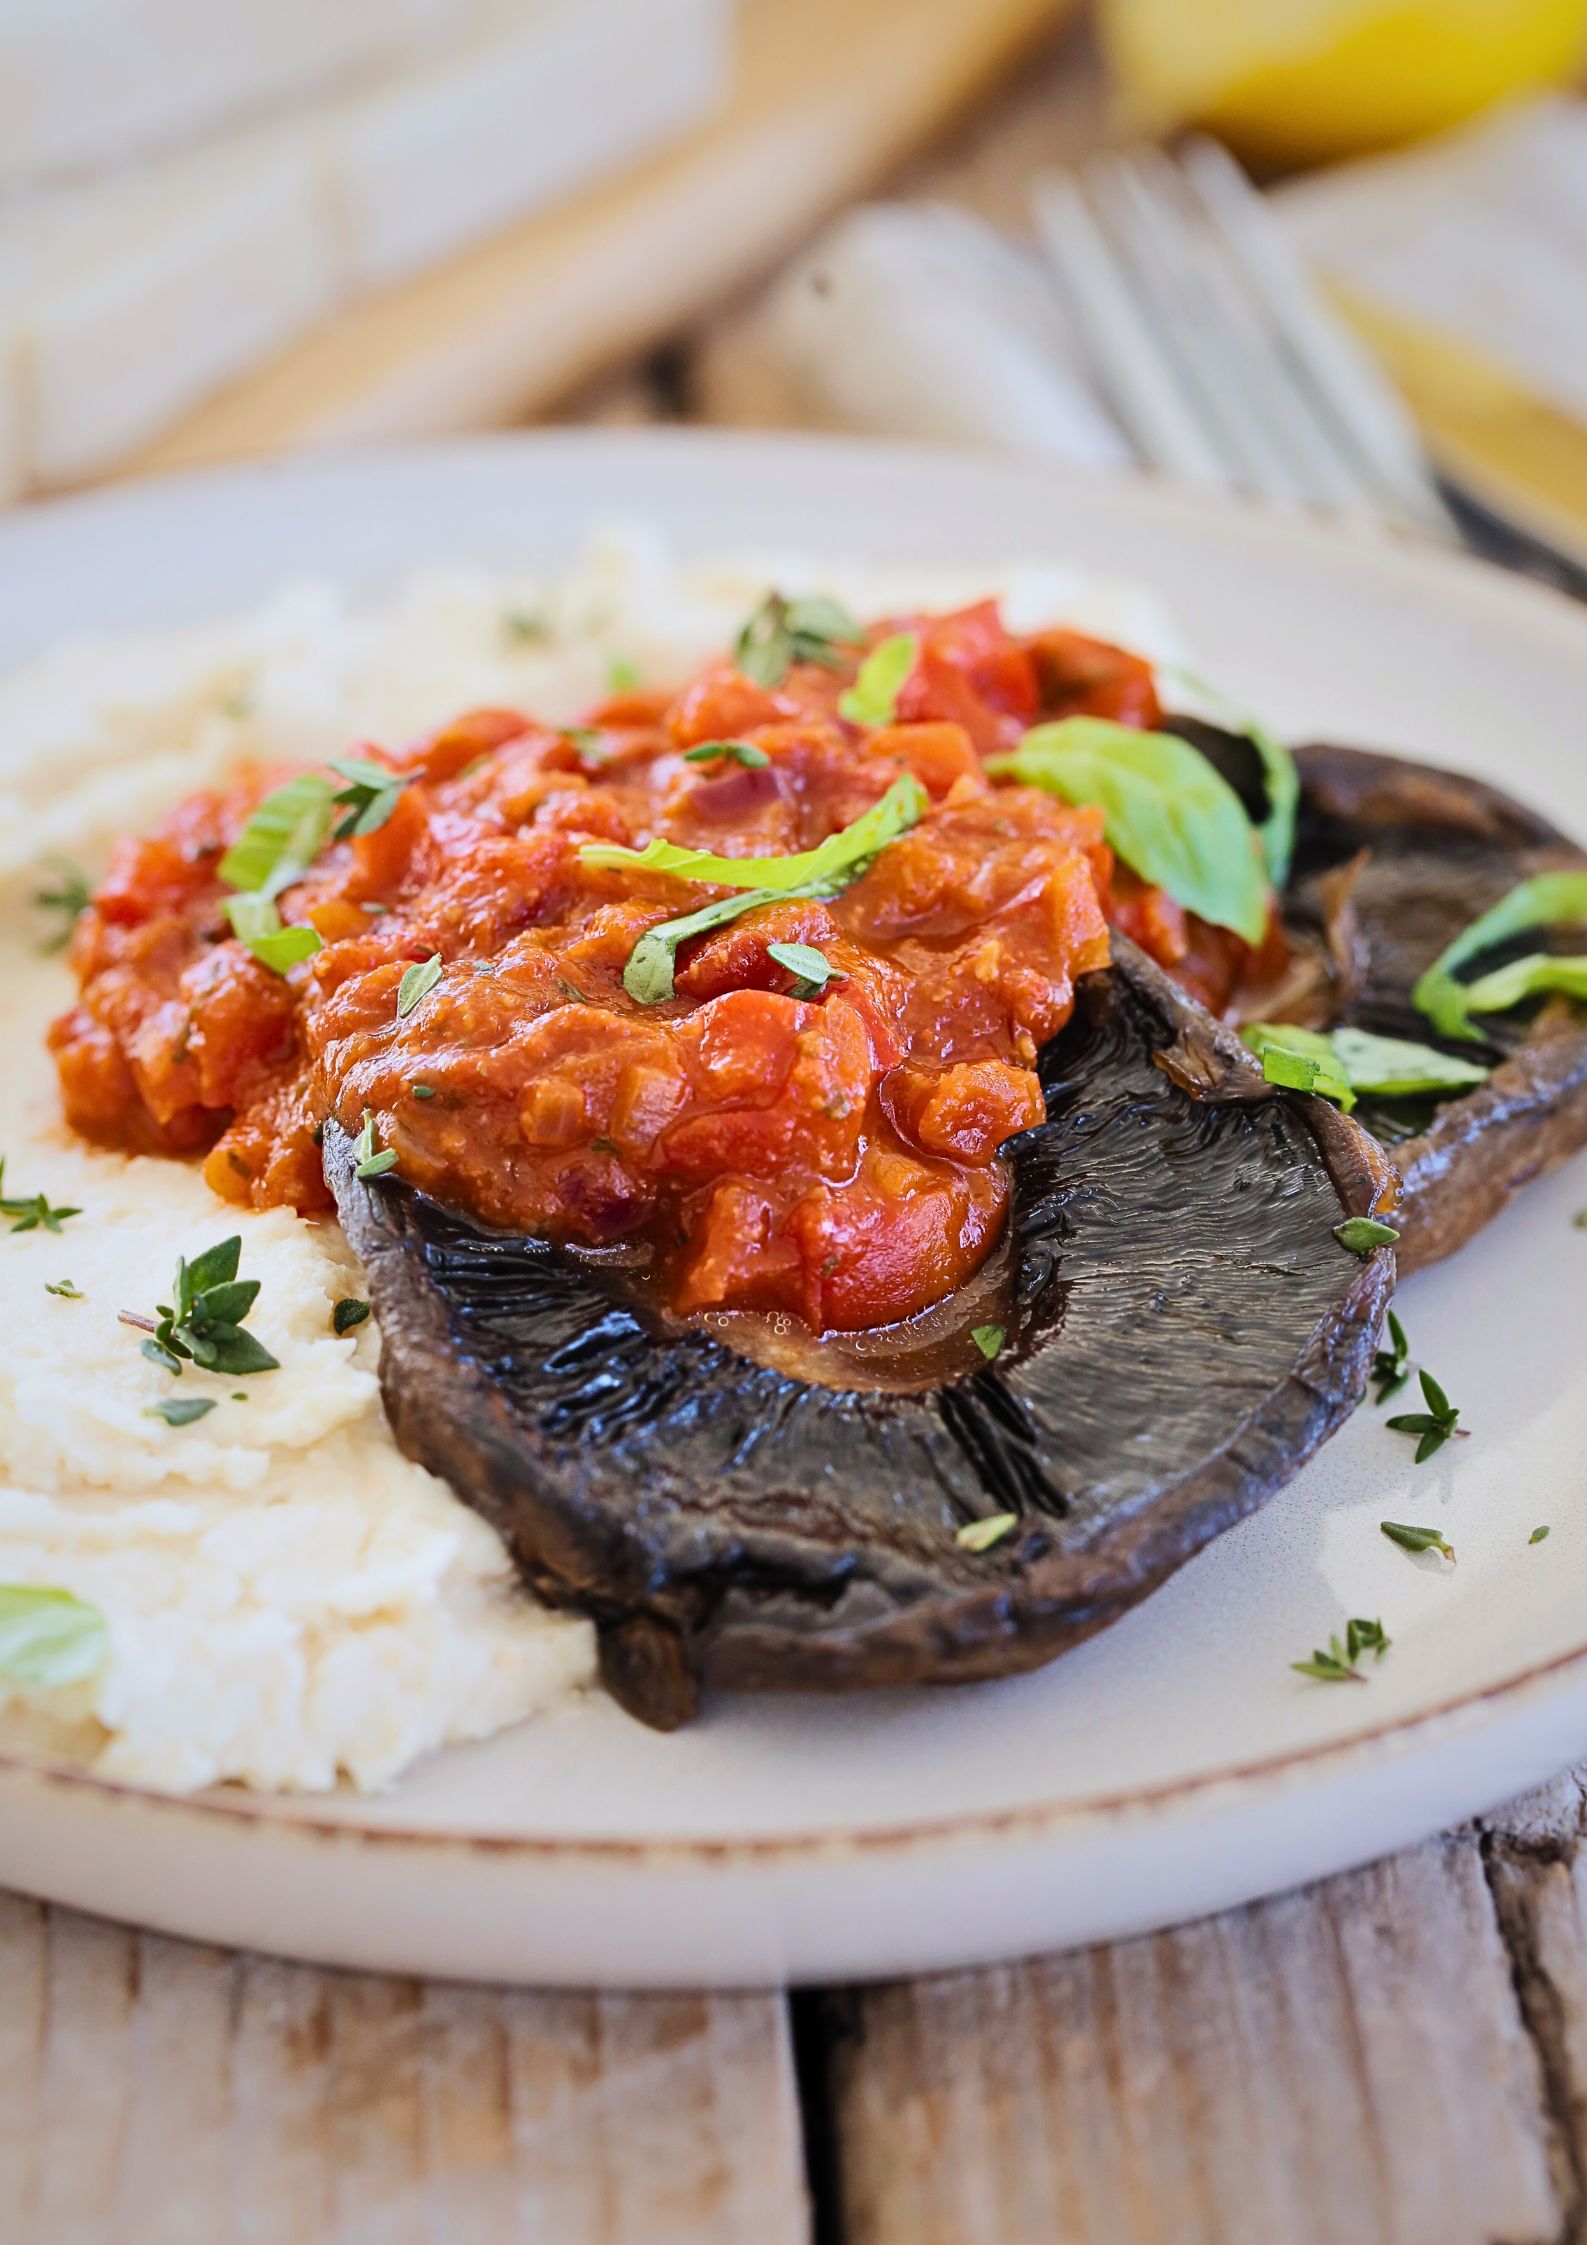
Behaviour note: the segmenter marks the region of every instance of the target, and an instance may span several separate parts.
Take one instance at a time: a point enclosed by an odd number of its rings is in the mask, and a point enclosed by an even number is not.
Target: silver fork
[[[1172,155],[1154,148],[1096,156],[1076,171],[1043,175],[1031,190],[1037,235],[1101,391],[1143,461],[1187,480],[1394,523],[1444,542],[1476,542],[1445,503],[1404,407],[1370,359],[1318,300],[1282,231],[1232,158],[1215,142],[1197,138]]]

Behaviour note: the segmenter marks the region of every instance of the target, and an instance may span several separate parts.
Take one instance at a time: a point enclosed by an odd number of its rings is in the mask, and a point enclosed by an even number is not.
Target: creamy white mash
[[[252,617],[173,635],[83,642],[53,650],[0,686],[0,947],[7,1033],[0,1108],[7,1191],[81,1206],[60,1232],[0,1233],[0,1584],[61,1588],[101,1609],[109,1631],[104,1666],[87,1682],[44,1690],[0,1680],[0,1742],[45,1742],[119,1776],[183,1790],[229,1780],[264,1788],[383,1787],[427,1749],[491,1733],[588,1687],[594,1672],[590,1625],[539,1606],[520,1589],[496,1533],[394,1446],[379,1406],[375,1325],[335,1337],[332,1305],[362,1288],[335,1224],[232,1210],[211,1197],[196,1166],[95,1152],[62,1127],[43,1030],[73,994],[64,964],[39,953],[43,924],[28,900],[54,852],[97,874],[114,834],[152,824],[176,798],[246,758],[314,761],[368,739],[394,745],[474,704],[503,703],[566,720],[600,696],[615,657],[668,682],[723,645],[768,583],[831,590],[863,612],[984,596],[987,582],[863,575],[784,559],[676,570],[652,541],[627,533],[554,585],[456,574],[418,579],[385,611],[361,615],[324,587],[292,590]],[[262,1281],[249,1327],[280,1358],[280,1370],[237,1381],[188,1369],[179,1382],[147,1359],[117,1313],[167,1302],[176,1261],[240,1230],[243,1276]],[[1014,621],[1064,616],[1150,652],[1174,653],[1149,605],[1125,591],[1083,587],[1073,572],[1029,568],[999,572]],[[216,1408],[189,1426],[170,1427],[147,1408],[174,1395],[213,1395]],[[80,1299],[46,1291],[69,1279]]]

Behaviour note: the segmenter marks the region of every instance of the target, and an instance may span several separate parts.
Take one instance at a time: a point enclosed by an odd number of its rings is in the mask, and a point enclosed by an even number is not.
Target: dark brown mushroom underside
[[[1479,781],[1403,759],[1328,745],[1300,750],[1303,808],[1300,848],[1288,911],[1298,927],[1324,935],[1333,959],[1336,995],[1330,1018],[1384,1033],[1428,1042],[1432,1031],[1410,1001],[1417,979],[1456,935],[1520,881],[1541,870],[1587,866],[1587,857],[1544,819]],[[1587,1145],[1587,1010],[1561,999],[1508,1019],[1490,1019],[1492,1074],[1486,1083],[1456,1100],[1414,1103],[1362,1100],[1357,1117],[1388,1146],[1403,1178],[1401,1273],[1439,1262],[1481,1230],[1521,1187]],[[1546,946],[1532,939],[1496,957]]]
[[[1031,1667],[1111,1621],[1287,1479],[1358,1401],[1393,1275],[1389,1255],[1353,1256],[1333,1236],[1343,1216],[1386,1207],[1393,1183],[1373,1141],[1321,1102],[1272,1095],[1234,1041],[1126,945],[1121,966],[1086,982],[1074,1022],[1045,1058],[1049,1121],[1010,1144],[1014,1197],[1008,1341],[991,1365],[925,1393],[878,1393],[793,1379],[625,1296],[622,1281],[536,1241],[486,1233],[389,1179],[358,1183],[345,1133],[326,1130],[326,1170],[381,1322],[385,1403],[399,1442],[497,1525],[535,1590],[597,1619],[608,1682],[635,1712],[666,1727],[690,1713],[697,1685],[825,1688],[985,1678]],[[979,1555],[955,1541],[967,1522],[1006,1510],[1018,1527]]]

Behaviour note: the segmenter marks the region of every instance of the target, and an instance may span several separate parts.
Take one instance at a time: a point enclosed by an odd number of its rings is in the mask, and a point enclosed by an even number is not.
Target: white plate
[[[1463,1407],[1472,1434],[1425,1467],[1365,1409],[1287,1490],[1112,1630],[1037,1675],[957,1692],[715,1704],[693,1730],[659,1738],[597,1704],[434,1759],[382,1800],[265,1801],[237,1792],[180,1801],[16,1762],[0,1765],[0,1882],[178,1932],[352,1965],[541,1982],[735,1984],[910,1972],[1124,1933],[1236,1902],[1401,1846],[1546,1776],[1587,1746],[1587,1355],[1582,1346],[1587,1238],[1569,1219],[1587,1200],[1587,1164],[1541,1183],[1455,1262],[1406,1286],[1400,1304],[1415,1346]],[[309,570],[374,596],[417,566],[450,561],[539,566],[570,556],[591,523],[625,513],[653,516],[683,551],[775,546],[870,560],[995,565],[1021,555],[1073,560],[1157,586],[1209,674],[1287,727],[1431,756],[1509,785],[1578,834],[1587,834],[1587,612],[1474,564],[1142,488],[1070,480],[1044,467],[839,442],[643,433],[508,439],[132,488],[0,523],[0,664],[84,625],[157,626],[222,614]],[[1394,1647],[1365,1687],[1309,1685],[1287,1669],[1349,1614],[1382,1615]],[[1377,1533],[1382,1517],[1438,1522],[1459,1547],[1458,1568],[1405,1556]]]

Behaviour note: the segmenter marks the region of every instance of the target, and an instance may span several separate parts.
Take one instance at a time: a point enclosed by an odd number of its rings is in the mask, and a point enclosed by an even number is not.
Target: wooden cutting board
[[[419,280],[349,310],[207,404],[127,465],[127,473],[150,473],[285,451],[496,426],[533,415],[589,376],[677,331],[797,244],[827,213],[868,188],[1059,24],[1073,0],[743,0],[736,88],[728,108],[697,137],[558,211],[526,222]]]

